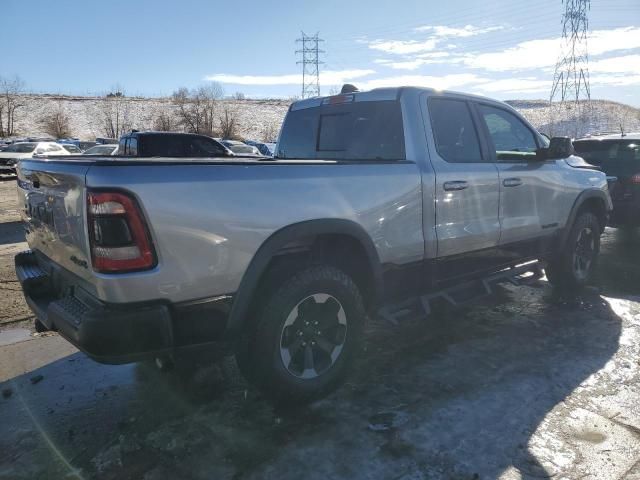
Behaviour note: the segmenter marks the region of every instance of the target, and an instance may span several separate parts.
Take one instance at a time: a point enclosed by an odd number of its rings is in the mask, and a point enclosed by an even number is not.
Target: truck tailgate
[[[26,160],[20,163],[18,169],[18,193],[22,216],[25,223],[27,241],[31,249],[52,260],[56,263],[86,280],[91,279],[88,239],[86,227],[85,184],[85,176],[90,164],[81,161],[57,162]]]

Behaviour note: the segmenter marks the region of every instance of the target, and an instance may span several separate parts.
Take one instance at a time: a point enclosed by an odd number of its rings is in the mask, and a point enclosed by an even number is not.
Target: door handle
[[[503,180],[503,185],[506,187],[514,187],[519,186],[523,184],[522,180],[519,178],[508,178]]]
[[[443,184],[443,187],[445,191],[456,191],[463,190],[467,188],[468,188],[468,183],[465,181],[448,181]]]

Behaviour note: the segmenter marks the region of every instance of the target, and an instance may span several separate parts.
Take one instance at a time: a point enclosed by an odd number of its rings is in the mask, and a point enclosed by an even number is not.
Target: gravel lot
[[[275,410],[241,379],[232,361],[184,366],[166,375],[146,365],[107,366],[94,363],[55,334],[35,335],[29,330],[32,322],[13,273],[12,255],[25,247],[18,221],[14,181],[1,181],[0,190],[0,478],[165,479],[504,479],[537,478],[570,479],[640,479],[640,234],[635,231],[606,230],[596,286],[575,297],[558,296],[543,279],[529,286],[500,288],[494,296],[465,309],[395,326],[372,320],[367,333],[366,348],[349,383],[328,398],[302,409]]]

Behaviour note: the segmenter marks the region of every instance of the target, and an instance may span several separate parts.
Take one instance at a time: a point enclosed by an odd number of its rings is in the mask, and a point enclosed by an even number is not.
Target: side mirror
[[[549,148],[547,147],[542,147],[535,150],[535,157],[532,158],[536,161],[543,162],[549,159]]]
[[[548,149],[548,158],[553,159],[557,159],[566,158],[574,154],[575,152],[571,138],[567,137],[552,137]]]

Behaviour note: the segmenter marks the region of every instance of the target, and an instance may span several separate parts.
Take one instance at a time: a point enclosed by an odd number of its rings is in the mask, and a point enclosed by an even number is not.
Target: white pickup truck
[[[390,318],[409,305],[426,307],[433,295],[466,285],[546,267],[549,280],[560,285],[578,287],[589,281],[599,250],[599,242],[611,205],[605,175],[573,155],[569,139],[546,140],[510,106],[482,97],[408,87],[379,89],[304,100],[292,104],[283,125],[274,158],[191,158],[75,157],[23,160],[18,167],[18,185],[30,250],[16,256],[16,269],[29,305],[37,315],[39,328],[54,329],[98,362],[117,363],[178,355],[185,347],[209,348],[219,340],[230,346],[247,377],[275,399],[310,400],[338,386],[357,352],[366,318],[379,312]]]

